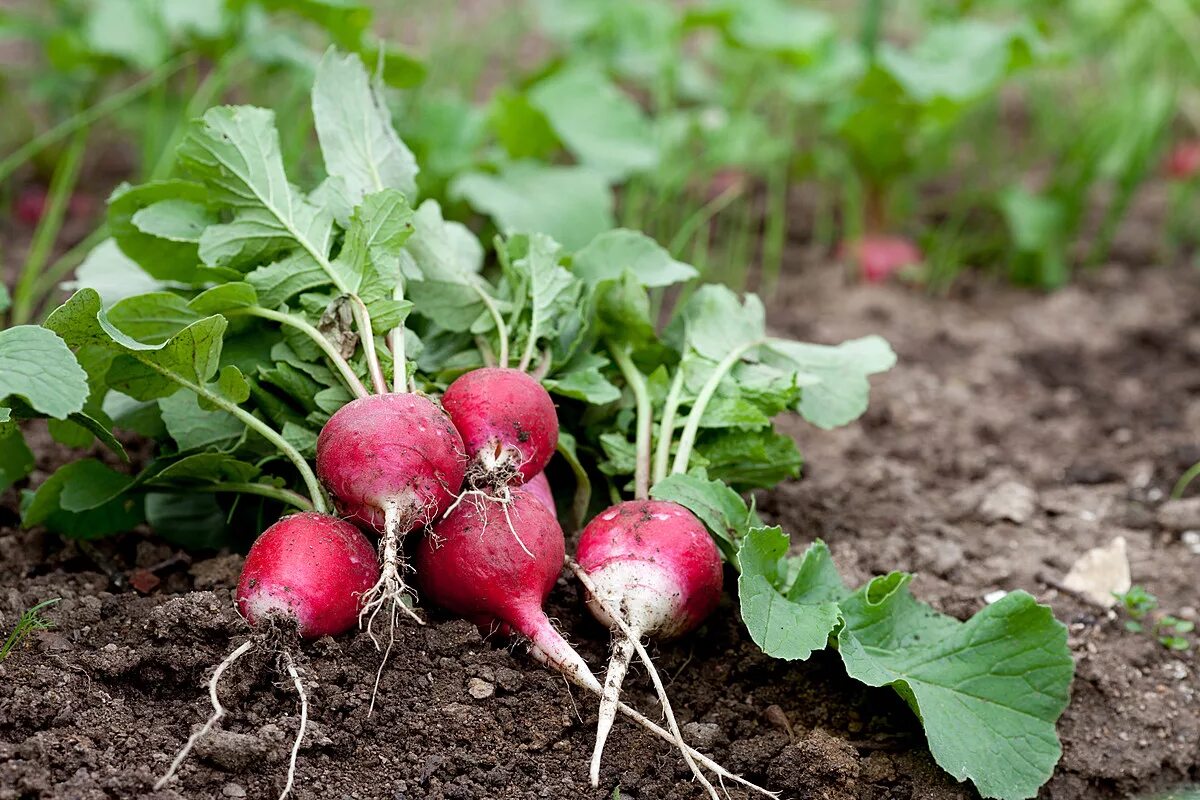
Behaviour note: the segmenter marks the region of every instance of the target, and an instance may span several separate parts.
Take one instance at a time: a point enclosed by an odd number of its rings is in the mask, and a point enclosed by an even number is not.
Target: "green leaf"
[[[263,306],[273,309],[287,302],[295,295],[328,285],[330,281],[328,275],[307,253],[297,252],[268,265],[255,269],[246,276],[246,280],[256,292]]]
[[[41,525],[71,538],[95,539],[130,529],[142,521],[142,506],[135,499],[124,495],[124,491],[133,479],[114,471],[95,459],[83,459],[63,466],[38,487],[24,506],[21,520],[25,527]],[[67,504],[82,509],[76,512],[67,508]]]
[[[678,503],[688,509],[702,521],[713,536],[727,561],[735,564],[741,540],[758,521],[756,517],[739,495],[723,482],[709,479],[693,474],[673,474],[653,486],[650,495],[655,499]]]
[[[711,477],[722,480],[739,489],[759,487],[770,488],[787,479],[797,477],[802,463],[802,458],[793,439],[771,430],[748,430],[726,429],[715,433],[703,433],[698,441],[690,463],[704,467]]]
[[[530,347],[536,347],[542,339],[553,337],[557,330],[557,318],[574,308],[578,301],[580,286],[578,282],[559,262],[560,249],[557,242],[547,236],[534,234],[528,237],[526,250],[524,256],[512,260],[510,268],[507,272],[525,287],[530,311],[527,337]]]
[[[226,515],[213,495],[198,493],[171,493],[151,492],[144,497],[146,520],[157,534],[173,545],[190,550],[215,549],[225,544],[228,538]]]
[[[199,230],[217,222],[216,216],[206,209],[208,193],[202,184],[181,180],[153,181],[137,186],[121,183],[108,199],[107,223],[114,240],[124,254],[134,261],[148,274],[156,279],[193,283],[199,281]]]
[[[155,4],[149,0],[92,0],[84,23],[83,34],[88,47],[95,53],[115,57],[143,70],[149,70],[164,62],[169,55],[169,42]]]
[[[243,423],[225,411],[212,411],[201,408],[197,396],[189,392],[179,392],[158,400],[163,422],[169,434],[180,450],[190,450],[208,447],[228,448],[234,446],[245,434],[246,429]]]
[[[767,655],[788,660],[806,660],[816,650],[824,649],[841,619],[837,598],[845,592],[825,544],[819,540],[811,545],[799,560],[798,575],[792,589],[785,594],[785,585],[791,571],[785,558],[791,542],[779,527],[751,529],[742,540],[738,552],[741,573],[737,582],[741,616],[753,640]]]
[[[106,305],[110,305],[122,299],[144,293],[158,291],[164,288],[164,282],[153,277],[138,264],[125,255],[113,239],[106,239],[91,250],[76,270],[74,280],[61,284],[62,288],[77,290],[87,288],[95,290],[101,297]]]
[[[309,429],[287,420],[283,425],[281,433],[284,439],[306,458],[313,459],[316,453],[317,433]]]
[[[493,94],[488,107],[488,122],[497,139],[511,158],[549,161],[559,146],[559,141],[546,116],[531,103],[528,94],[520,93],[503,86]]]
[[[688,349],[713,362],[719,362],[734,349],[763,340],[765,336],[765,313],[761,302],[757,296],[749,294],[741,301],[733,290],[715,284],[705,284],[692,294],[671,326],[672,331],[682,330],[682,339]]]
[[[1074,666],[1066,641],[1066,627],[1025,592],[1012,592],[964,623],[941,615],[914,599],[907,589],[912,576],[894,573],[874,579],[841,604],[845,623],[837,638],[841,655],[849,675],[872,686],[890,685],[897,690],[923,721],[932,755],[940,766],[959,780],[970,779],[983,796],[1008,800],[1031,799],[1050,776],[1062,752],[1054,726],[1068,702]]]
[[[134,296],[117,302],[106,312],[108,321],[126,335],[141,342],[152,344],[161,344],[177,334],[189,325],[204,317],[195,311],[184,297],[168,292],[157,292]]]
[[[626,271],[631,272],[641,285],[649,288],[664,287],[690,280],[698,275],[694,267],[676,260],[650,237],[633,230],[618,228],[600,234],[572,257],[571,270],[587,283],[593,285],[604,280],[619,278]]]
[[[491,217],[504,234],[545,232],[569,250],[578,250],[600,233],[614,227],[613,196],[603,176],[587,168],[552,166],[521,162],[506,167],[497,175],[474,172],[461,175],[453,180],[449,189],[451,197],[465,199],[474,209]]]
[[[802,394],[797,409],[806,420],[820,428],[829,429],[850,423],[867,410],[870,390],[868,376],[891,369],[897,359],[887,342],[879,336],[869,336],[832,346],[810,344],[772,339],[765,349],[764,360],[776,366],[795,370]]]
[[[536,84],[529,92],[529,103],[541,112],[576,159],[615,182],[636,173],[648,171],[658,165],[659,155],[652,125],[636,102],[625,95],[599,69],[579,64],[557,73]]]
[[[139,400],[149,400],[170,395],[183,385],[199,386],[209,382],[218,368],[223,337],[228,322],[221,316],[210,316],[192,323],[167,340],[157,344],[146,344],[130,337],[110,322],[102,310],[99,295],[93,290],[85,289],[78,292],[48,318],[46,326],[63,337],[69,346],[99,345],[117,354],[107,374],[108,386]]]
[[[218,285],[197,295],[188,302],[188,306],[192,311],[201,316],[209,316],[233,310],[255,306],[258,302],[257,295],[253,286],[246,282],[232,282]]]
[[[237,210],[232,222],[207,227],[201,237],[199,254],[206,265],[239,267],[266,262],[284,249],[297,248],[323,268],[327,264],[332,235],[332,217],[329,212],[310,203],[287,181],[272,111],[247,106],[211,108],[201,120],[193,123],[179,148],[180,161],[204,180],[215,200]]]
[[[332,177],[341,181],[351,205],[356,206],[368,195],[387,189],[396,189],[415,201],[418,167],[413,154],[392,128],[390,113],[377,87],[373,87],[361,60],[354,54],[342,54],[331,48],[325,54],[318,67],[312,93],[312,108],[326,171]]]
[[[192,454],[151,469],[146,479],[149,483],[160,484],[166,482],[186,482],[190,481],[207,483],[226,482],[250,482],[261,474],[261,470],[254,465],[240,460],[229,454],[208,452]]]
[[[31,473],[35,465],[35,460],[33,454],[25,443],[20,431],[16,426],[8,423],[0,422],[0,492]],[[8,409],[0,409],[1,414]]]
[[[780,0],[758,0],[754,2],[734,2],[719,4],[733,12],[728,23],[729,35],[738,43],[748,48],[794,55],[808,55],[818,49],[836,34],[836,22],[826,13],[819,10],[791,5]]]
[[[412,222],[414,213],[402,193],[394,189],[387,189],[367,196],[355,210],[349,222],[344,245],[335,265],[346,274],[347,289],[358,293],[368,303],[392,300],[394,287],[401,279],[400,257],[401,249],[414,232]]]
[[[22,325],[0,331],[0,403],[11,396],[19,397],[37,411],[57,419],[65,419],[71,414],[81,411],[89,395],[88,377],[65,341],[52,331],[38,326]]]
[[[605,378],[598,367],[589,367],[559,374],[554,377],[543,380],[544,386],[550,393],[583,401],[595,405],[603,405],[615,402],[621,398],[621,391]]]

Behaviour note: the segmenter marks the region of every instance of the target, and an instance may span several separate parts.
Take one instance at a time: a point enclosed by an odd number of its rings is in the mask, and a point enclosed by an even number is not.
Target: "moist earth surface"
[[[805,340],[830,342],[874,332],[888,337],[900,358],[895,369],[875,379],[870,410],[858,423],[830,433],[785,419],[806,458],[804,476],[756,498],[765,518],[789,531],[798,548],[821,536],[851,585],[896,568],[918,573],[912,591],[940,611],[965,619],[994,591],[1024,589],[1050,605],[1067,627],[1077,670],[1071,702],[1059,725],[1064,757],[1040,797],[1067,800],[1122,798],[1200,778],[1200,667],[1194,650],[1172,653],[1148,635],[1126,632],[1121,618],[1057,588],[1076,557],[1121,535],[1126,541],[1133,579],[1158,597],[1162,610],[1195,621],[1200,557],[1187,521],[1160,511],[1172,484],[1200,453],[1200,274],[1184,270],[1106,268],[1053,295],[1039,296],[972,279],[942,299],[901,287],[848,287],[841,271],[796,255],[772,305],[773,328]],[[143,532],[83,547],[39,530],[20,531],[12,491],[0,509],[0,627],[7,633],[22,609],[50,597],[63,598],[47,612],[57,627],[35,634],[0,667],[0,798],[275,798],[282,787],[299,715],[298,696],[277,661],[259,649],[227,670],[220,694],[229,714],[163,791],[151,788],[188,735],[210,712],[205,685],[211,670],[248,634],[231,601],[243,557],[229,553],[187,559]],[[399,629],[372,717],[367,712],[380,654],[363,632],[307,644],[297,652],[312,712],[299,762],[295,797],[409,800],[574,798],[672,800],[703,796],[671,748],[619,719],[607,749],[600,789],[586,783],[597,703],[533,663],[522,649],[430,610],[428,626]],[[687,738],[727,767],[790,798],[834,800],[935,800],[978,796],[934,764],[914,715],[891,690],[869,689],[846,678],[836,653],[820,653],[804,664],[772,661],[751,642],[728,595],[706,626],[685,640],[656,646],[657,658]],[[606,657],[607,633],[585,615],[576,586],[563,578],[551,597],[551,614],[597,669]],[[649,683],[636,669],[627,681],[626,699],[655,715]],[[72,455],[42,438],[35,483]]]

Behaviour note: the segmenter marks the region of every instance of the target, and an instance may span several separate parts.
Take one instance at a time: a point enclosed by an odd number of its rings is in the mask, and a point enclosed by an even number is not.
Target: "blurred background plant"
[[[1200,0],[987,0],[797,3],[786,0],[520,0],[462,3],[416,0],[402,8],[344,0],[58,0],[18,3],[0,13],[4,89],[0,120],[0,182],[12,241],[29,242],[20,259],[5,258],[11,322],[28,321],[107,232],[84,234],[119,181],[170,178],[174,151],[188,118],[222,98],[280,108],[284,160],[306,181],[321,177],[304,94],[318,56],[330,43],[359,53],[380,69],[400,132],[421,163],[420,194],[440,200],[448,217],[472,222],[481,232],[543,230],[574,249],[614,226],[639,228],[713,280],[771,290],[794,244],[809,258],[838,258],[858,280],[881,281],[893,274],[944,292],[968,269],[987,271],[1027,285],[1053,289],[1075,270],[1106,261],[1123,225],[1144,226],[1142,260],[1180,261],[1193,250],[1200,144]],[[94,281],[119,268],[110,253],[88,265]]]

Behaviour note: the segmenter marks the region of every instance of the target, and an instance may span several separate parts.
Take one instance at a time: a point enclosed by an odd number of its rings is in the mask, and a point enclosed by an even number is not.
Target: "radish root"
[[[213,708],[213,712],[200,730],[190,735],[184,746],[177,754],[166,774],[154,785],[155,790],[161,790],[169,782],[194,746],[202,737],[208,734],[225,715],[225,710],[220,702],[217,691],[220,679],[224,671],[253,647],[253,640],[247,640],[222,661],[216,668],[208,684],[209,694]]]
[[[614,642],[613,653],[607,668],[598,717],[596,736],[590,768],[590,780],[594,788],[599,787],[599,777],[602,758],[605,745],[615,719],[621,686],[634,651],[633,640],[619,633]]]
[[[567,559],[569,567],[584,587],[617,625],[623,638],[619,647],[629,642],[647,668],[675,743],[696,778],[704,787],[713,800],[720,800],[718,793],[702,772],[689,751],[689,747],[684,740],[660,677],[648,653],[640,642],[640,632],[631,628],[624,620],[624,614],[606,604],[590,577],[576,561]],[[614,680],[610,681],[608,675],[601,697],[602,705],[616,703],[629,659],[628,654],[623,659],[625,663],[618,667],[619,675],[613,675]],[[591,772],[592,785],[596,787],[599,783],[599,767],[604,743],[598,729],[596,746],[593,753]],[[615,654],[610,666],[617,661],[620,654]]]
[[[298,733],[291,752],[286,784],[280,795],[278,800],[284,800],[293,788],[297,761],[307,725],[308,713],[308,701],[302,682],[290,653],[285,650],[282,657],[299,696],[301,705],[301,715]]]

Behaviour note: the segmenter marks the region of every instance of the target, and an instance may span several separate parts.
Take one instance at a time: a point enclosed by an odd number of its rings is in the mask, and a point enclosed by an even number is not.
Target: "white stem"
[[[308,716],[308,701],[303,685],[290,653],[285,651],[283,655],[289,675],[292,679],[299,696],[301,704],[301,715],[298,733],[291,752],[290,762],[285,786],[278,799],[284,800],[293,788],[298,755],[300,750],[306,729]]]
[[[198,740],[210,732],[225,714],[225,708],[221,705],[217,692],[218,686],[222,673],[239,658],[251,649],[252,641],[248,640],[237,648],[218,665],[208,685],[210,699],[214,710],[202,728],[189,737],[183,748],[179,751],[166,774],[155,784],[155,790],[161,790],[174,775]]]
[[[596,738],[590,768],[590,777],[593,788],[599,787],[599,776],[604,748],[616,716],[621,687],[630,661],[634,652],[633,640],[623,635],[617,635],[613,650],[613,654],[609,662],[599,708]]]

